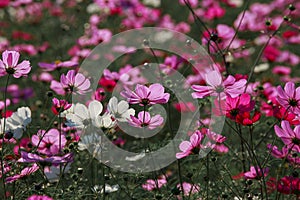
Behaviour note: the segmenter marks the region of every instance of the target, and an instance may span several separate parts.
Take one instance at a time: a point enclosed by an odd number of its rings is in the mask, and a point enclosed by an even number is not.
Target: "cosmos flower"
[[[50,130],[46,132],[45,130],[39,130],[37,134],[32,136],[31,141],[33,145],[37,147],[37,151],[42,154],[48,155],[49,156],[58,154],[60,149],[63,149],[66,143],[67,142],[65,137],[64,134],[60,134],[58,130],[56,129],[50,129]]]
[[[247,80],[245,79],[236,80],[233,76],[229,75],[224,81],[222,81],[222,77],[220,73],[216,71],[211,71],[206,74],[205,79],[207,86],[198,85],[194,85],[193,84],[192,89],[196,92],[192,93],[193,98],[203,98],[209,96],[209,95],[214,96],[220,97],[222,99],[226,98],[226,94],[227,95],[233,98],[234,98],[238,96],[244,92],[245,87]]]
[[[170,93],[164,93],[164,88],[161,84],[157,83],[153,84],[148,87],[143,85],[137,84],[134,92],[128,89],[125,89],[125,91],[122,91],[121,94],[123,97],[127,98],[127,101],[131,104],[138,104],[142,106],[149,105],[159,104],[163,104],[167,103],[170,97]]]
[[[125,101],[123,100],[119,102],[118,103],[118,99],[116,97],[112,97],[109,101],[107,108],[108,112],[111,114],[114,119],[120,122],[126,122],[129,118],[130,120],[130,115],[135,115],[135,110],[131,108],[129,108],[129,104]]]
[[[130,119],[129,124],[135,127],[142,128],[146,127],[147,128],[151,130],[156,128],[162,125],[164,120],[159,114],[152,117],[151,116],[149,112],[140,111],[138,115],[138,118],[137,118],[132,115],[130,116],[131,120]]]
[[[6,183],[11,183],[19,179],[29,175],[33,173],[39,169],[39,167],[35,162],[32,166],[24,168],[20,173],[10,177],[7,177],[5,180]]]
[[[191,154],[196,153],[194,154],[198,154],[201,147],[201,142],[203,138],[203,134],[199,131],[198,130],[194,132],[193,135],[190,136],[190,141],[184,141],[179,145],[179,149],[182,151],[178,153],[176,153],[176,158],[179,159],[186,157]]]
[[[22,77],[23,76],[27,76],[27,75],[31,70],[30,62],[25,60],[18,64],[19,59],[20,55],[19,52],[15,51],[7,51],[7,50],[2,53],[2,60],[0,60],[0,76],[3,76],[7,74],[13,75],[13,77],[18,78]]]
[[[21,138],[24,130],[26,130],[26,126],[31,122],[31,111],[29,107],[20,107],[22,108],[18,108],[17,111],[12,114],[12,116],[6,119],[6,130],[8,130],[12,131],[14,135],[13,136],[14,138],[19,139]],[[1,123],[2,125],[2,122]]]
[[[278,94],[277,99],[278,103],[288,110],[295,113],[296,114],[300,114],[300,87],[299,87],[295,89],[295,85],[293,82],[289,82],[285,84],[284,91],[281,86],[278,86],[277,89]]]
[[[295,126],[294,130],[292,130],[290,125],[288,121],[285,120],[281,122],[281,129],[280,127],[276,125],[274,129],[275,129],[276,135],[281,138],[285,145],[295,151],[300,152],[300,126]]]
[[[263,176],[266,177],[268,175],[269,169],[270,168],[259,169],[261,168],[257,167],[251,166],[250,169],[250,171],[244,173],[244,177],[247,179],[258,179]]]

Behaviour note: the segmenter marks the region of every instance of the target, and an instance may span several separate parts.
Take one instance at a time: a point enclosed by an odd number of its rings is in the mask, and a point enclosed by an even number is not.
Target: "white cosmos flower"
[[[17,139],[20,139],[22,136],[24,130],[26,130],[26,126],[31,122],[31,111],[29,107],[20,107],[22,108],[18,108],[17,111],[12,114],[12,116],[6,119],[6,125],[5,129],[8,130],[12,131],[14,133],[13,137]],[[3,118],[1,124],[4,124]]]
[[[112,115],[109,113],[105,113],[101,116],[99,116],[95,119],[94,124],[97,127],[111,128],[115,126],[116,123],[112,120]]]
[[[109,101],[107,108],[109,112],[112,116],[114,118],[118,121],[121,122],[127,122],[129,118],[130,120],[130,115],[135,115],[135,111],[133,108],[129,108],[129,103],[123,100],[119,102],[118,103],[118,99],[116,97],[112,97]]]
[[[67,113],[66,116],[68,122],[66,123],[68,126],[72,126],[81,129],[85,128],[87,126],[92,123],[93,125],[95,122],[95,121],[101,113],[103,109],[103,107],[101,103],[98,101],[94,100],[90,102],[88,107],[80,103],[75,104],[74,107],[74,113]]]

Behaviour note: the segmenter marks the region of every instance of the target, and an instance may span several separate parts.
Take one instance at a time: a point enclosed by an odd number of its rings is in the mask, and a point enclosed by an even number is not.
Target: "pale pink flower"
[[[277,99],[278,103],[289,111],[290,111],[296,114],[300,114],[300,87],[299,87],[295,89],[295,85],[293,82],[289,82],[285,84],[284,91],[281,86],[278,86],[277,89],[278,94]]]
[[[151,130],[156,128],[162,125],[164,120],[159,114],[152,117],[151,116],[149,112],[140,111],[138,115],[138,118],[137,118],[132,115],[130,116],[131,120],[129,120],[129,124],[135,127],[142,128],[144,128],[145,127],[150,129]]]
[[[125,89],[127,90],[121,92],[121,95],[126,98],[130,104],[138,104],[142,106],[158,104],[164,104],[168,102],[170,95],[169,93],[164,93],[164,88],[161,84],[157,83],[153,84],[148,87],[143,85],[137,84],[134,92],[128,89]]]
[[[285,145],[291,149],[295,151],[300,152],[300,126],[295,126],[294,130],[292,130],[290,125],[288,121],[285,120],[281,122],[281,129],[280,127],[276,125],[275,128],[276,135],[281,138]]]
[[[157,179],[158,180],[149,179],[145,182],[147,183],[142,184],[142,188],[148,191],[152,191],[152,190],[160,188],[168,183],[167,182],[167,181],[165,176],[163,176]]]
[[[75,70],[69,70],[66,75],[64,74],[62,74],[60,78],[60,82],[58,82],[54,80],[51,83],[50,88],[56,92],[58,94],[64,95],[67,92],[75,93],[80,94],[84,94],[87,92],[89,92],[90,84],[90,80],[86,78],[83,74],[79,73],[76,73]]]
[[[199,131],[197,130],[192,136],[191,134],[190,141],[184,141],[179,145],[179,149],[182,151],[178,153],[176,153],[176,158],[179,159],[186,157],[191,154],[196,153],[194,154],[198,154],[201,147],[201,142],[203,138],[203,134]]]
[[[193,184],[185,182],[182,183],[182,187],[184,195],[185,196],[191,196],[189,195],[194,194],[200,192],[200,186],[197,184]],[[177,184],[177,188],[180,189],[181,189],[181,184]],[[180,199],[181,199],[181,196],[178,195],[177,198]]]
[[[2,53],[2,60],[0,60],[0,76],[5,76],[3,75],[9,74],[13,75],[15,78],[19,78],[23,76],[27,76],[31,69],[30,62],[25,60],[18,64],[19,59],[20,55],[19,52],[13,51],[7,51],[7,50]]]
[[[33,135],[31,140],[33,145],[37,147],[37,151],[40,153],[47,155],[55,155],[59,153],[59,149],[63,149],[67,141],[64,135],[59,133],[60,132],[56,129],[51,129],[48,131],[41,130],[36,134],[38,135]],[[62,144],[61,145],[61,146],[58,145]]]
[[[224,81],[222,81],[222,77],[220,73],[216,71],[211,71],[206,74],[205,80],[208,85],[207,86],[197,85],[193,85],[192,88],[196,92],[192,93],[193,98],[203,98],[210,95],[219,97],[223,99],[228,95],[233,98],[237,97],[238,96],[244,92],[245,87],[247,80],[245,79],[236,80],[233,76],[229,75]]]

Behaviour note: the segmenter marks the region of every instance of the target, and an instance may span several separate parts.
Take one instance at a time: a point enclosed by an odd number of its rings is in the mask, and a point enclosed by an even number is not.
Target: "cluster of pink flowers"
[[[300,58],[297,48],[300,43],[299,18],[300,3],[295,0],[274,0],[268,3],[258,2],[251,3],[241,0],[177,0],[178,9],[187,9],[178,15],[163,9],[171,5],[160,0],[95,0],[91,2],[76,0],[39,0],[1,0],[0,5],[0,25],[4,28],[0,32],[0,51],[2,55],[0,62],[1,93],[3,97],[0,102],[0,179],[0,198],[39,200],[49,200],[59,198],[59,194],[42,194],[56,182],[55,191],[59,191],[65,176],[90,158],[85,156],[84,149],[92,154],[92,159],[99,158],[106,147],[102,145],[102,138],[96,132],[102,132],[119,148],[131,148],[135,150],[139,142],[132,143],[131,137],[125,135],[122,126],[130,127],[130,131],[162,131],[157,137],[159,145],[163,143],[160,138],[172,141],[177,129],[181,130],[181,117],[187,114],[201,114],[189,127],[183,134],[185,138],[178,141],[171,156],[176,160],[177,167],[167,167],[167,175],[143,179],[140,189],[157,194],[168,189],[165,198],[170,195],[169,186],[173,187],[170,198],[182,199],[186,197],[199,199],[207,195],[208,200],[216,190],[212,183],[211,173],[212,161],[218,170],[224,166],[226,172],[232,170],[238,176],[220,176],[222,183],[235,179],[235,184],[244,184],[245,197],[252,198],[254,193],[259,193],[261,199],[282,195],[291,195],[283,198],[300,197],[300,179],[297,171],[300,165],[300,90],[298,69]],[[158,66],[159,73],[148,72],[157,77],[156,81],[147,78],[144,73],[151,60],[147,57],[130,60],[139,50],[120,39],[108,52],[93,57],[93,48],[100,44],[108,44],[118,32],[147,26],[164,28],[192,35],[210,55],[209,62],[193,63],[199,54],[198,50],[182,55],[176,55],[156,49],[145,48],[143,52],[161,62]],[[80,70],[80,63],[92,54],[92,59],[102,59],[113,64],[112,69],[104,69],[101,77],[96,81],[88,71]],[[103,172],[103,186],[96,187],[93,176],[92,190],[97,198],[124,188],[118,185],[110,185],[104,182],[113,177],[104,167]],[[184,39],[185,47],[173,45],[172,41],[181,40],[166,32],[155,35],[153,42],[170,41],[172,49],[193,48],[194,41]],[[202,154],[209,153],[204,170],[197,166],[199,172],[195,173],[193,159],[200,159]],[[82,23],[84,30],[75,38],[69,36],[75,27],[79,27],[81,11],[88,21]],[[191,91],[188,103],[177,97],[174,86],[182,86],[181,95]],[[241,10],[232,21],[223,20],[228,14],[228,9]],[[65,50],[57,40],[66,39],[66,35],[72,39]],[[44,188],[37,193],[29,187],[31,183],[38,188],[39,179]],[[71,176],[78,188],[80,181],[86,183],[84,178]],[[72,104],[71,95],[87,101]],[[179,72],[185,75],[180,80],[172,80],[173,75]],[[23,193],[13,191],[18,187],[23,188],[23,183],[29,189]],[[213,129],[223,121],[225,125],[223,131]],[[168,119],[156,108],[166,108]],[[139,68],[133,65],[137,59],[143,67]],[[113,19],[117,19],[118,26],[110,26]],[[116,53],[127,54],[122,58],[115,58]],[[153,141],[141,156],[147,155]],[[234,187],[221,192],[234,193]],[[42,33],[31,31],[37,26]],[[202,184],[202,173],[207,173]],[[235,163],[235,169],[227,169]],[[52,23],[61,23],[53,28]],[[93,92],[93,83],[98,87]],[[217,199],[226,198],[220,194]],[[63,188],[62,193],[67,193],[67,189]],[[49,26],[45,33],[44,25]],[[98,171],[98,167],[90,172]],[[236,179],[244,179],[245,183]],[[144,40],[144,47],[148,46]]]

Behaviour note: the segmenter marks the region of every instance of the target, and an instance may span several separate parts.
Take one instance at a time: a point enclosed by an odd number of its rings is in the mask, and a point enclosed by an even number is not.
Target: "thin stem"
[[[180,183],[181,191],[182,199],[184,200],[185,199],[184,195],[184,191],[182,178],[181,169],[180,161],[181,160],[177,159],[178,174],[178,175]]]
[[[3,127],[2,134],[3,132],[3,137],[1,149],[1,157],[0,159],[1,163],[1,167],[2,181],[3,189],[4,193],[3,194],[4,200],[6,200],[6,187],[5,183],[4,164],[4,151],[5,137],[6,121],[6,117],[4,117]],[[4,115],[6,115],[7,104],[6,103],[7,94],[7,90],[9,82],[10,74],[8,74],[5,86],[4,97]]]
[[[206,169],[207,173],[206,176],[207,180],[206,178],[206,199],[209,199],[209,153],[206,158]]]

